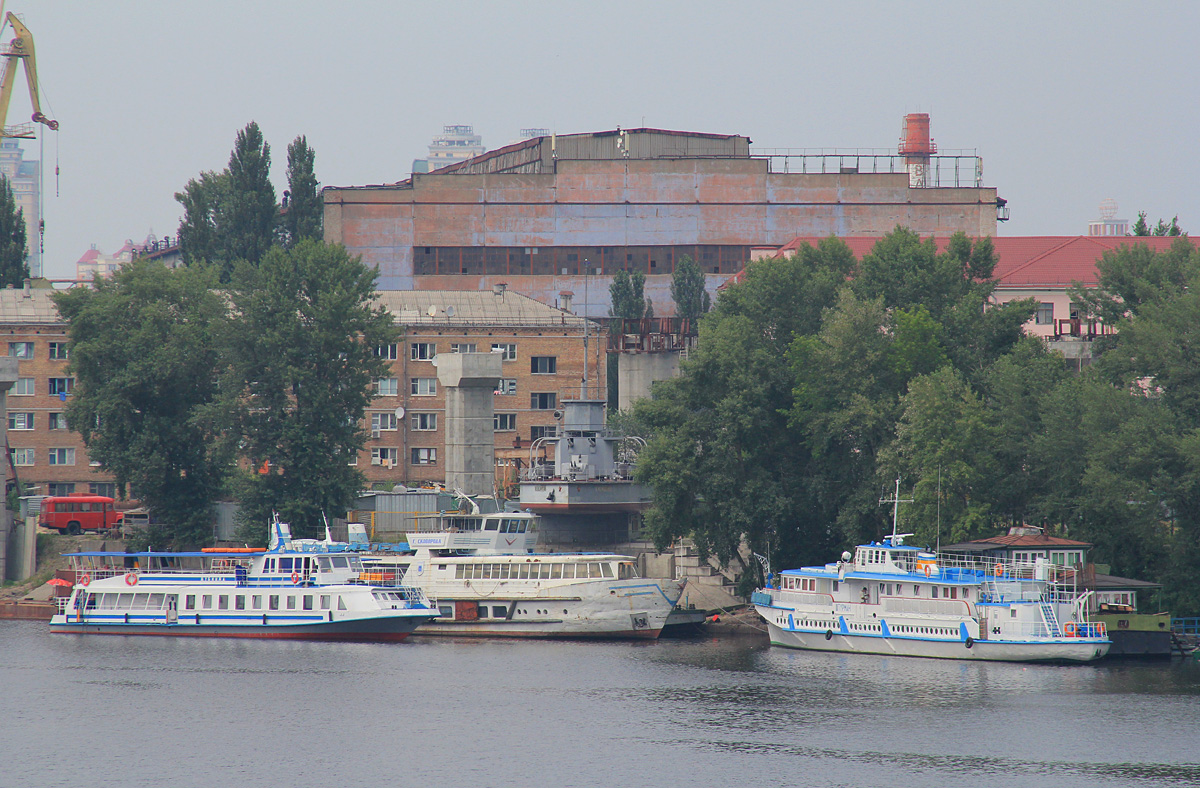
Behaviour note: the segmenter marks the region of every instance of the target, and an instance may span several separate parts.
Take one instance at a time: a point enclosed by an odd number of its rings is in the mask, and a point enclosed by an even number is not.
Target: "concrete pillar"
[[[678,352],[669,351],[652,353],[618,353],[618,367],[619,385],[618,408],[622,411],[628,410],[637,399],[650,397],[652,382],[679,376],[681,356]]]
[[[453,353],[439,355],[434,359],[440,384],[445,388],[445,481],[448,488],[460,490],[469,495],[492,495],[494,479],[494,408],[493,393],[502,375],[502,355],[498,353]]]
[[[10,579],[15,580],[25,578],[17,576],[18,566],[23,566],[25,562],[15,555],[9,555],[10,536],[13,520],[13,513],[8,510],[6,505],[0,505],[0,580]],[[19,359],[5,356],[0,358],[0,416],[7,416],[7,392],[17,380],[19,376]],[[3,458],[7,467],[9,458]],[[8,428],[6,422],[2,426]]]

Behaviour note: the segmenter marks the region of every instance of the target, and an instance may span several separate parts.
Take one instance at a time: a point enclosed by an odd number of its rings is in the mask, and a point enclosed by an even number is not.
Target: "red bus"
[[[115,533],[122,525],[123,513],[114,509],[114,499],[110,497],[86,494],[73,494],[66,496],[48,496],[42,499],[38,524],[53,529],[57,529],[60,534],[79,534],[85,531],[100,531]]]

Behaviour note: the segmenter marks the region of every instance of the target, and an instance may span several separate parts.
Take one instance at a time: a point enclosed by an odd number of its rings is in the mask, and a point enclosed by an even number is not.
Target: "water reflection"
[[[230,781],[242,786],[279,785],[278,752],[319,752],[322,756],[287,775],[290,788],[367,784],[592,786],[600,782],[643,786],[713,785],[754,779],[755,785],[872,786],[1080,786],[1200,784],[1193,739],[1200,712],[1200,664],[1179,662],[1158,665],[1030,666],[808,653],[769,647],[762,638],[708,638],[650,643],[585,643],[426,639],[391,645],[294,643],[52,635],[33,622],[0,622],[0,685],[6,713],[0,716],[0,740],[7,742],[0,784],[161,786],[204,786]],[[98,722],[121,735],[97,748],[90,735]]]

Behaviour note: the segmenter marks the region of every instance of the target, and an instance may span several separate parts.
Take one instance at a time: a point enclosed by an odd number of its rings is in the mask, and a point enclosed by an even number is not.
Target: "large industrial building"
[[[619,270],[644,272],[657,314],[672,314],[669,281],[677,261],[687,254],[701,266],[711,288],[742,268],[756,246],[778,247],[798,236],[879,236],[902,224],[924,235],[948,236],[960,230],[973,237],[996,234],[997,213],[1005,209],[994,188],[982,186],[982,161],[973,153],[939,154],[929,135],[928,115],[907,117],[900,145],[896,149],[817,153],[753,149],[747,136],[662,130],[645,128],[535,137],[397,183],[324,189],[326,241],[341,243],[379,270],[379,289],[485,290],[498,283],[552,305],[563,291],[574,293],[576,305],[591,317],[608,314],[610,276]]]

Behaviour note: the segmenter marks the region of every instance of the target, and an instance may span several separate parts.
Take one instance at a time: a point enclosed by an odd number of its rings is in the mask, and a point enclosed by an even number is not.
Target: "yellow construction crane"
[[[10,25],[15,35],[10,43],[0,48],[0,56],[6,61],[0,84],[0,138],[34,138],[34,127],[32,123],[25,123],[12,126],[5,125],[19,60],[23,62],[33,110],[31,121],[44,124],[54,131],[59,127],[58,122],[47,117],[41,112],[33,37],[28,28],[10,11],[5,18],[5,25]],[[0,34],[5,26],[0,25]]]

